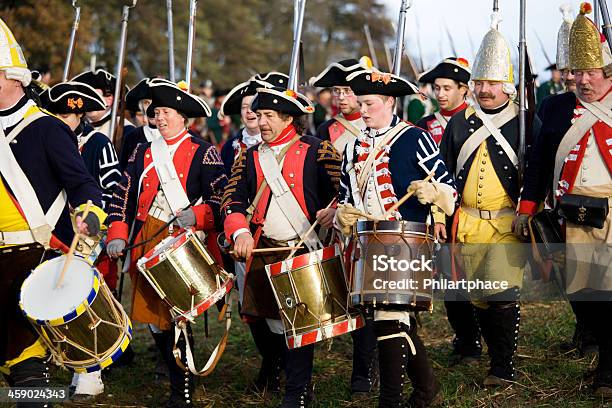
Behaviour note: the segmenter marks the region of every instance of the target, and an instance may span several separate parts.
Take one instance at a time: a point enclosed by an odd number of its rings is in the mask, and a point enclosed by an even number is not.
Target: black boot
[[[569,301],[576,318],[576,322],[575,331],[572,340],[571,347],[564,347],[568,351],[574,349],[578,350],[579,356],[581,357],[594,357],[598,352],[597,340],[593,331],[587,323],[588,317],[588,306],[589,302],[579,301]]]
[[[287,360],[285,370],[286,375],[285,394],[280,408],[304,408],[309,406],[314,397],[314,388],[311,383],[312,375],[314,352],[314,344],[306,346],[289,350],[287,354]]]
[[[165,406],[168,408],[183,408],[192,407],[195,388],[193,374],[180,368],[177,363],[173,353],[174,339],[174,330],[162,331],[160,338],[162,341],[158,344],[166,346],[162,352],[162,356],[168,368],[170,382],[171,392],[170,398]],[[176,347],[180,350],[183,364],[186,368],[186,341],[182,334]],[[191,349],[194,350],[193,345],[193,335],[189,326],[188,329],[188,335]]]
[[[513,362],[513,358],[517,348],[518,337],[520,321],[520,307],[518,302],[488,302],[489,307],[486,309],[476,308],[479,322],[483,336],[487,344],[490,361],[490,369],[484,383],[485,386],[496,386],[505,384],[506,381],[514,381],[515,377]]]
[[[249,324],[250,329],[256,346],[262,358],[260,369],[257,377],[247,391],[251,391],[257,393],[267,392],[274,393],[280,393],[280,374],[284,367],[284,363],[286,356],[286,345],[284,335],[273,333],[269,328],[265,318]]]
[[[479,360],[482,353],[481,335],[480,328],[477,321],[476,312],[472,303],[462,297],[454,291],[446,294],[445,306],[448,320],[455,334],[453,341],[453,350],[451,357],[450,365],[465,364],[471,364],[475,363]]]
[[[408,402],[408,406],[412,408],[425,408],[430,406],[436,399],[440,390],[440,385],[435,376],[431,364],[428,359],[425,347],[417,332],[417,328],[416,321],[411,319],[411,326],[408,331],[416,352],[416,355],[408,354],[407,372],[413,387],[413,391]],[[404,324],[404,329],[408,329]]]
[[[393,408],[403,406],[403,390],[406,374],[409,354],[411,354],[410,344],[404,335],[405,334],[402,325],[396,320],[383,320],[374,322],[377,339],[380,381],[379,408]]]
[[[351,390],[354,398],[362,396],[364,397],[375,388],[378,381],[377,345],[373,319],[366,317],[364,328],[351,332],[351,336],[353,341],[353,362],[351,378]]]
[[[593,390],[596,397],[601,399],[612,400],[612,327],[601,320],[601,316],[609,316],[612,311],[612,301],[588,301],[582,302],[585,313],[585,323],[586,329],[593,333],[597,342],[599,353],[598,362],[593,383]],[[604,292],[598,291],[604,300],[609,298],[609,292]]]
[[[39,358],[29,358],[11,367],[10,368],[10,375],[6,376],[7,381],[11,387],[20,388],[43,387],[48,387],[50,378],[48,365],[45,361]],[[49,403],[22,402],[16,404],[16,408],[35,408],[50,407],[53,405]]]
[[[154,378],[156,382],[169,381],[169,372],[168,365],[164,356],[165,351],[167,346],[166,341],[173,341],[164,333],[156,333],[151,330],[151,334],[154,340],[157,347],[154,351],[156,355],[155,361],[156,361],[154,372]]]

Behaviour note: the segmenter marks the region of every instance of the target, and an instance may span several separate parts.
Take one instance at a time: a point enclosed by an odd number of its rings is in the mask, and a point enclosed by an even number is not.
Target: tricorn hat
[[[360,60],[354,59],[348,59],[333,63],[328,66],[313,80],[312,85],[316,87],[348,86],[347,76],[357,71],[368,69],[372,69],[372,63],[370,59],[364,56]]]
[[[207,104],[202,99],[195,95],[189,93],[177,84],[171,81],[163,79],[153,79],[148,81],[148,85],[150,89],[152,102],[147,111],[160,107],[166,107],[174,109],[189,118],[202,117],[207,117],[211,116],[211,111]]]
[[[410,82],[400,77],[395,75],[374,70],[362,70],[353,73],[346,78],[355,95],[383,95],[397,97],[419,93],[418,88]]]
[[[446,78],[454,80],[461,83],[467,84],[470,79],[471,72],[468,61],[464,58],[450,57],[444,60],[433,68],[423,73],[418,79],[419,82],[433,84],[437,78]]]
[[[246,96],[256,95],[258,87],[274,87],[286,89],[289,77],[285,74],[277,72],[268,72],[270,73],[256,74],[247,81],[239,84],[229,91],[221,105],[219,115],[235,115],[240,114],[242,99]]]
[[[105,69],[99,68],[94,71],[86,71],[79,74],[72,78],[70,82],[80,82],[89,85],[95,89],[100,89],[106,94],[113,94],[115,90],[116,82],[116,77]]]
[[[77,113],[81,113],[105,110],[107,106],[105,102],[95,89],[88,85],[83,83],[70,81],[59,83],[49,89],[45,96],[44,107],[51,112],[56,114]]]
[[[136,112],[140,110],[139,104],[141,100],[148,99],[152,99],[150,90],[149,85],[150,78],[144,78],[126,94],[126,109],[132,112]]]
[[[257,93],[252,103],[251,110],[256,111],[262,109],[268,109],[294,116],[300,116],[314,112],[314,108],[310,101],[305,96],[293,91],[278,87],[267,88],[266,87],[257,88]]]

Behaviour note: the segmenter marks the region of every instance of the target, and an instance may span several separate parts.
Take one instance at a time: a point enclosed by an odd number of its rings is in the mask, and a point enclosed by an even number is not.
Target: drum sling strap
[[[225,315],[225,330],[220,341],[214,349],[204,367],[200,370],[196,369],[192,351],[188,340],[187,325],[184,323],[175,324],[175,332],[173,352],[177,365],[182,369],[190,372],[195,375],[202,376],[208,376],[215,368],[225,350],[231,325],[232,298],[231,293],[225,296],[225,303],[218,316],[218,321],[221,322]],[[187,368],[183,362],[181,353],[177,346],[177,344],[182,334],[184,336],[186,344],[186,354],[185,358],[187,363]]]
[[[562,168],[569,153],[598,120],[605,122],[608,126],[612,127],[612,116],[610,110],[612,107],[612,93],[610,93],[600,102],[588,103],[580,100],[581,105],[586,108],[584,114],[574,122],[563,137],[557,150],[555,158],[555,165],[552,189],[553,193],[557,190]]]
[[[38,242],[48,250],[52,232],[66,205],[67,200],[65,191],[63,189],[45,214],[41,206],[35,191],[16,159],[9,145],[20,133],[24,128],[47,115],[38,110],[24,118],[9,134],[5,135],[4,131],[0,126],[0,172],[11,189],[22,210],[30,230],[10,232],[1,232],[1,244],[24,244],[34,242]]]
[[[300,238],[311,252],[323,247],[317,235],[310,233],[311,224],[291,190],[282,174],[282,169],[277,160],[272,150],[268,145],[262,144],[259,149],[259,161],[264,177],[282,212]]]
[[[351,124],[348,120],[341,115],[339,115],[333,118],[342,125],[346,130],[340,137],[333,142],[334,147],[340,152],[344,147],[349,142],[351,133],[354,137],[359,137],[361,133],[360,129]]]

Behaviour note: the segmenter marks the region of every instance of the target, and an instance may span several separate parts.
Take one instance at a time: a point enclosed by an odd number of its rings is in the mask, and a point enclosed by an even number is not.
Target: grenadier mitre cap
[[[585,2],[581,4],[580,11],[571,28],[569,40],[569,68],[573,70],[583,70],[605,68],[612,63],[612,58],[609,47],[603,36],[599,31],[594,23],[586,15],[592,13],[592,8],[590,4]]]
[[[21,82],[23,86],[28,86],[31,81],[31,74],[21,48],[17,42],[11,30],[1,18],[0,20],[0,70],[3,70],[7,79],[17,80]]]
[[[492,22],[490,30],[485,35],[479,49],[476,55],[472,71],[471,80],[497,81],[502,82],[514,83],[513,68],[511,61],[511,54],[506,40],[498,29],[501,18],[498,12],[494,12],[491,17]]]
[[[467,84],[470,79],[471,71],[468,61],[464,58],[450,57],[444,60],[433,68],[423,73],[418,79],[419,82],[433,84],[437,78],[446,78],[454,80],[461,83]]]
[[[569,69],[569,43],[570,33],[573,21],[571,14],[571,7],[566,4],[560,7],[560,10],[563,16],[563,21],[559,29],[557,39],[557,45],[556,64],[558,70],[562,70]]]

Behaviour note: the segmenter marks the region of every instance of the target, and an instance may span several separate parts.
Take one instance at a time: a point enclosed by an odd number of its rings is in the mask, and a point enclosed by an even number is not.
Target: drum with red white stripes
[[[364,326],[365,322],[363,316],[356,310],[348,307],[348,290],[343,263],[342,254],[338,246],[335,245],[266,266],[267,274],[277,301],[285,330],[287,345],[290,349],[301,347],[330,338],[351,332]]]

